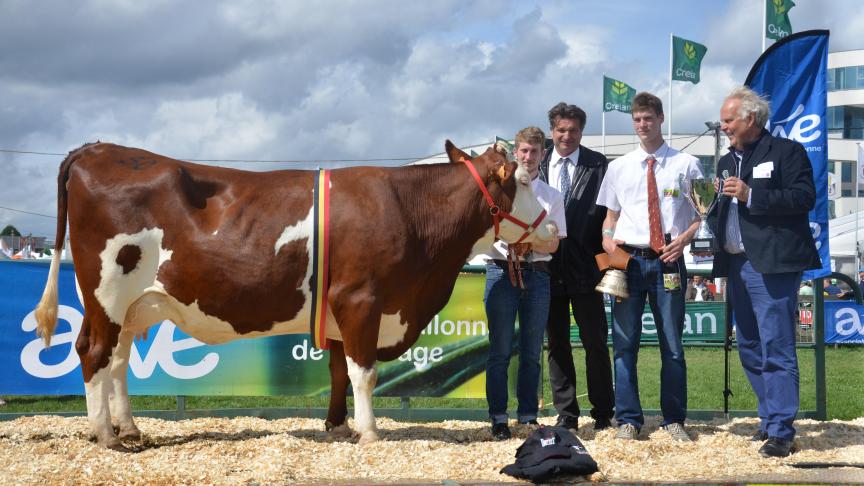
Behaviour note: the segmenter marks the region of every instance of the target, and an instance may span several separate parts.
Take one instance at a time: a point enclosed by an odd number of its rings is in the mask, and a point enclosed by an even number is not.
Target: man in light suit
[[[721,196],[707,219],[716,237],[713,271],[714,277],[728,277],[727,292],[732,308],[740,359],[758,401],[759,429],[752,439],[765,442],[758,452],[765,457],[787,457],[793,450],[795,432],[793,421],[799,409],[799,375],[795,345],[795,318],[799,285],[803,270],[819,268],[821,264],[809,226],[808,213],[815,205],[815,190],[811,164],[802,145],[788,139],[774,137],[764,128],[770,114],[770,107],[767,101],[747,87],[734,89],[725,99],[720,112],[722,128],[731,142],[730,151],[718,163],[717,172],[723,179]]]

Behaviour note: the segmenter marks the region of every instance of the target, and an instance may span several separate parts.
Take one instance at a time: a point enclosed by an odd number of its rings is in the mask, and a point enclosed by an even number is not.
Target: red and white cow
[[[127,390],[127,370],[132,340],[153,324],[169,318],[188,334],[205,343],[216,344],[240,338],[310,332],[314,171],[285,170],[262,173],[191,164],[132,148],[96,142],[72,151],[61,164],[58,180],[58,221],[55,250],[44,294],[36,310],[38,331],[49,345],[57,320],[57,287],[59,260],[68,217],[70,242],[84,309],[83,325],[75,345],[81,361],[91,433],[99,444],[124,451],[121,440],[141,438],[133,419]],[[447,140],[446,151],[452,163],[394,168],[361,167],[332,170],[330,180],[329,302],[326,333],[330,341],[331,398],[326,427],[346,433],[346,392],[350,377],[355,399],[355,425],[362,443],[378,439],[370,398],[376,382],[375,360],[394,360],[414,343],[425,326],[449,300],[456,278],[472,247],[494,225],[488,200],[521,221],[536,222],[543,211],[532,194],[527,173],[493,147],[472,160]],[[556,236],[555,225],[544,219],[525,241],[547,240]],[[505,219],[501,224],[499,237],[513,243],[527,231]],[[477,180],[469,171],[469,164],[477,170]]]

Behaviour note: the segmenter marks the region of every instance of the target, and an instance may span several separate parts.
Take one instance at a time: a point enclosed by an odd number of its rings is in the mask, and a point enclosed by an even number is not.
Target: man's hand
[[[722,186],[722,194],[728,196],[733,197],[746,204],[747,203],[750,191],[750,187],[739,178],[734,176],[725,179]]]
[[[662,246],[661,257],[660,257],[662,261],[667,263],[676,261],[682,256],[684,248],[689,244],[689,239],[684,233],[675,238],[669,244]]]
[[[602,242],[603,248],[608,255],[612,256],[617,246],[626,243],[622,240],[614,239],[611,237],[604,235]]]

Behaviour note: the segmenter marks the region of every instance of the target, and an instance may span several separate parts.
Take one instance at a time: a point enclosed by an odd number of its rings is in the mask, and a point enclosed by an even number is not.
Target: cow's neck
[[[462,164],[450,164],[441,167],[441,175],[434,184],[429,181],[421,185],[425,200],[420,203],[421,209],[414,223],[415,231],[425,247],[426,256],[435,267],[457,272],[467,260],[473,246],[492,226],[489,208],[478,185]],[[485,182],[489,177],[489,169],[481,162],[477,167],[478,173]],[[494,187],[489,191],[498,204],[502,196],[500,188]]]

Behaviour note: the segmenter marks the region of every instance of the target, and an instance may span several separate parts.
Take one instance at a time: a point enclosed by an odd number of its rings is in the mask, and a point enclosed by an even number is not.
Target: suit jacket
[[[609,162],[604,155],[580,145],[578,159],[570,187],[570,197],[565,209],[565,214],[568,236],[560,241],[559,248],[553,255],[551,263],[551,290],[553,295],[592,292],[602,276],[595,261],[595,255],[604,251],[602,247],[602,224],[606,216],[606,207],[596,205],[597,195]],[[540,179],[548,183],[550,158],[554,153],[554,148],[549,146],[539,167]]]
[[[815,205],[815,190],[812,167],[804,148],[799,142],[772,136],[764,129],[762,135],[750,152],[745,152],[742,162],[740,178],[751,188],[751,208],[739,201],[737,208],[742,239],[747,257],[756,271],[760,273],[780,273],[801,271],[821,267],[821,263],[809,225],[808,213]],[[708,223],[716,237],[713,275],[719,277],[728,275],[728,255],[723,249],[726,233],[726,223],[732,206],[730,197],[719,196],[718,202],[708,216]],[[731,151],[718,161],[717,173],[735,175],[737,171],[737,160]],[[768,162],[773,162],[773,169],[768,177],[754,177],[754,168]]]

